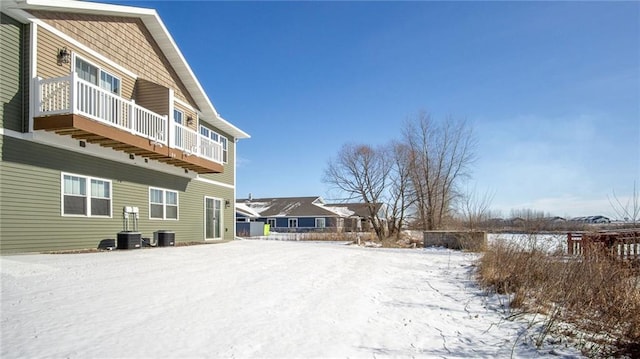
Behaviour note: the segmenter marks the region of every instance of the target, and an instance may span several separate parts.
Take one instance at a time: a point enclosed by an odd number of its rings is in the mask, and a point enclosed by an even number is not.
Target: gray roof
[[[237,199],[237,203],[242,203],[260,214],[261,217],[340,217],[338,213],[324,207],[324,202],[322,198],[317,195],[312,197],[291,197],[267,198]]]
[[[335,204],[326,204],[327,207],[334,207],[345,208],[352,212],[353,212],[353,216],[357,216],[359,217],[366,218],[370,217],[369,209],[367,204],[363,203],[337,203]],[[379,211],[381,207],[382,203],[376,203],[376,211]]]

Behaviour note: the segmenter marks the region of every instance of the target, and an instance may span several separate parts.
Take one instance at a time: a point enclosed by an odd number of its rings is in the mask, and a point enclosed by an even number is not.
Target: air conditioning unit
[[[154,231],[154,241],[158,244],[155,244],[159,247],[171,246],[175,246],[175,232],[171,231],[164,230]]]
[[[117,249],[134,249],[141,248],[141,232],[122,231],[117,234]]]

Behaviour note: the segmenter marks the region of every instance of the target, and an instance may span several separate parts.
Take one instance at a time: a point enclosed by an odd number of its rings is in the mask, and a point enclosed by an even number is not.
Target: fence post
[[[574,254],[573,245],[572,236],[571,232],[568,232],[567,235],[567,252],[569,256],[572,256]]]

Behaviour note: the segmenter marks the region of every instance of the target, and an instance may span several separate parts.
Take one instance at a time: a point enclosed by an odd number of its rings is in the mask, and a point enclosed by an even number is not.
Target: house
[[[142,8],[70,0],[3,0],[1,4],[0,43],[3,58],[0,67],[1,105],[0,126],[0,248],[2,253],[94,248],[102,241],[115,238],[120,231],[134,227],[146,238],[161,230],[174,232],[176,242],[234,239],[236,148],[237,141],[250,136],[219,115],[155,10]]]
[[[344,212],[349,213],[348,217],[345,219],[344,230],[346,232],[350,232],[369,231],[373,229],[372,220],[370,213],[369,205],[364,203],[337,203],[335,204],[327,204],[328,208],[344,213]],[[386,220],[385,206],[379,202],[375,204],[372,204],[376,213],[381,220]]]
[[[319,196],[304,197],[249,198],[237,200],[236,209],[236,218],[238,222],[256,221],[268,224],[271,231],[280,232],[307,232],[311,231],[326,232],[361,231],[370,230],[370,221],[366,205],[359,203],[343,204],[328,204]],[[253,214],[249,214],[244,208],[250,209]],[[376,204],[377,209],[381,209],[382,205]]]

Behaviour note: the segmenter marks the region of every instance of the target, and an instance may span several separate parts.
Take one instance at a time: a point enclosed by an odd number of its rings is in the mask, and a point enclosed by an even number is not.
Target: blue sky
[[[531,208],[563,216],[613,214],[607,198],[614,192],[621,198],[631,195],[634,182],[640,187],[640,2],[250,2],[114,1],[110,2],[156,9],[220,114],[253,137],[238,143],[237,197],[305,196],[314,195],[330,197],[329,189],[321,182],[323,170],[344,143],[383,144],[400,137],[403,121],[423,110],[440,120],[448,115],[469,120],[478,139],[477,156],[469,187],[496,193],[491,206],[508,216],[510,209]]]

